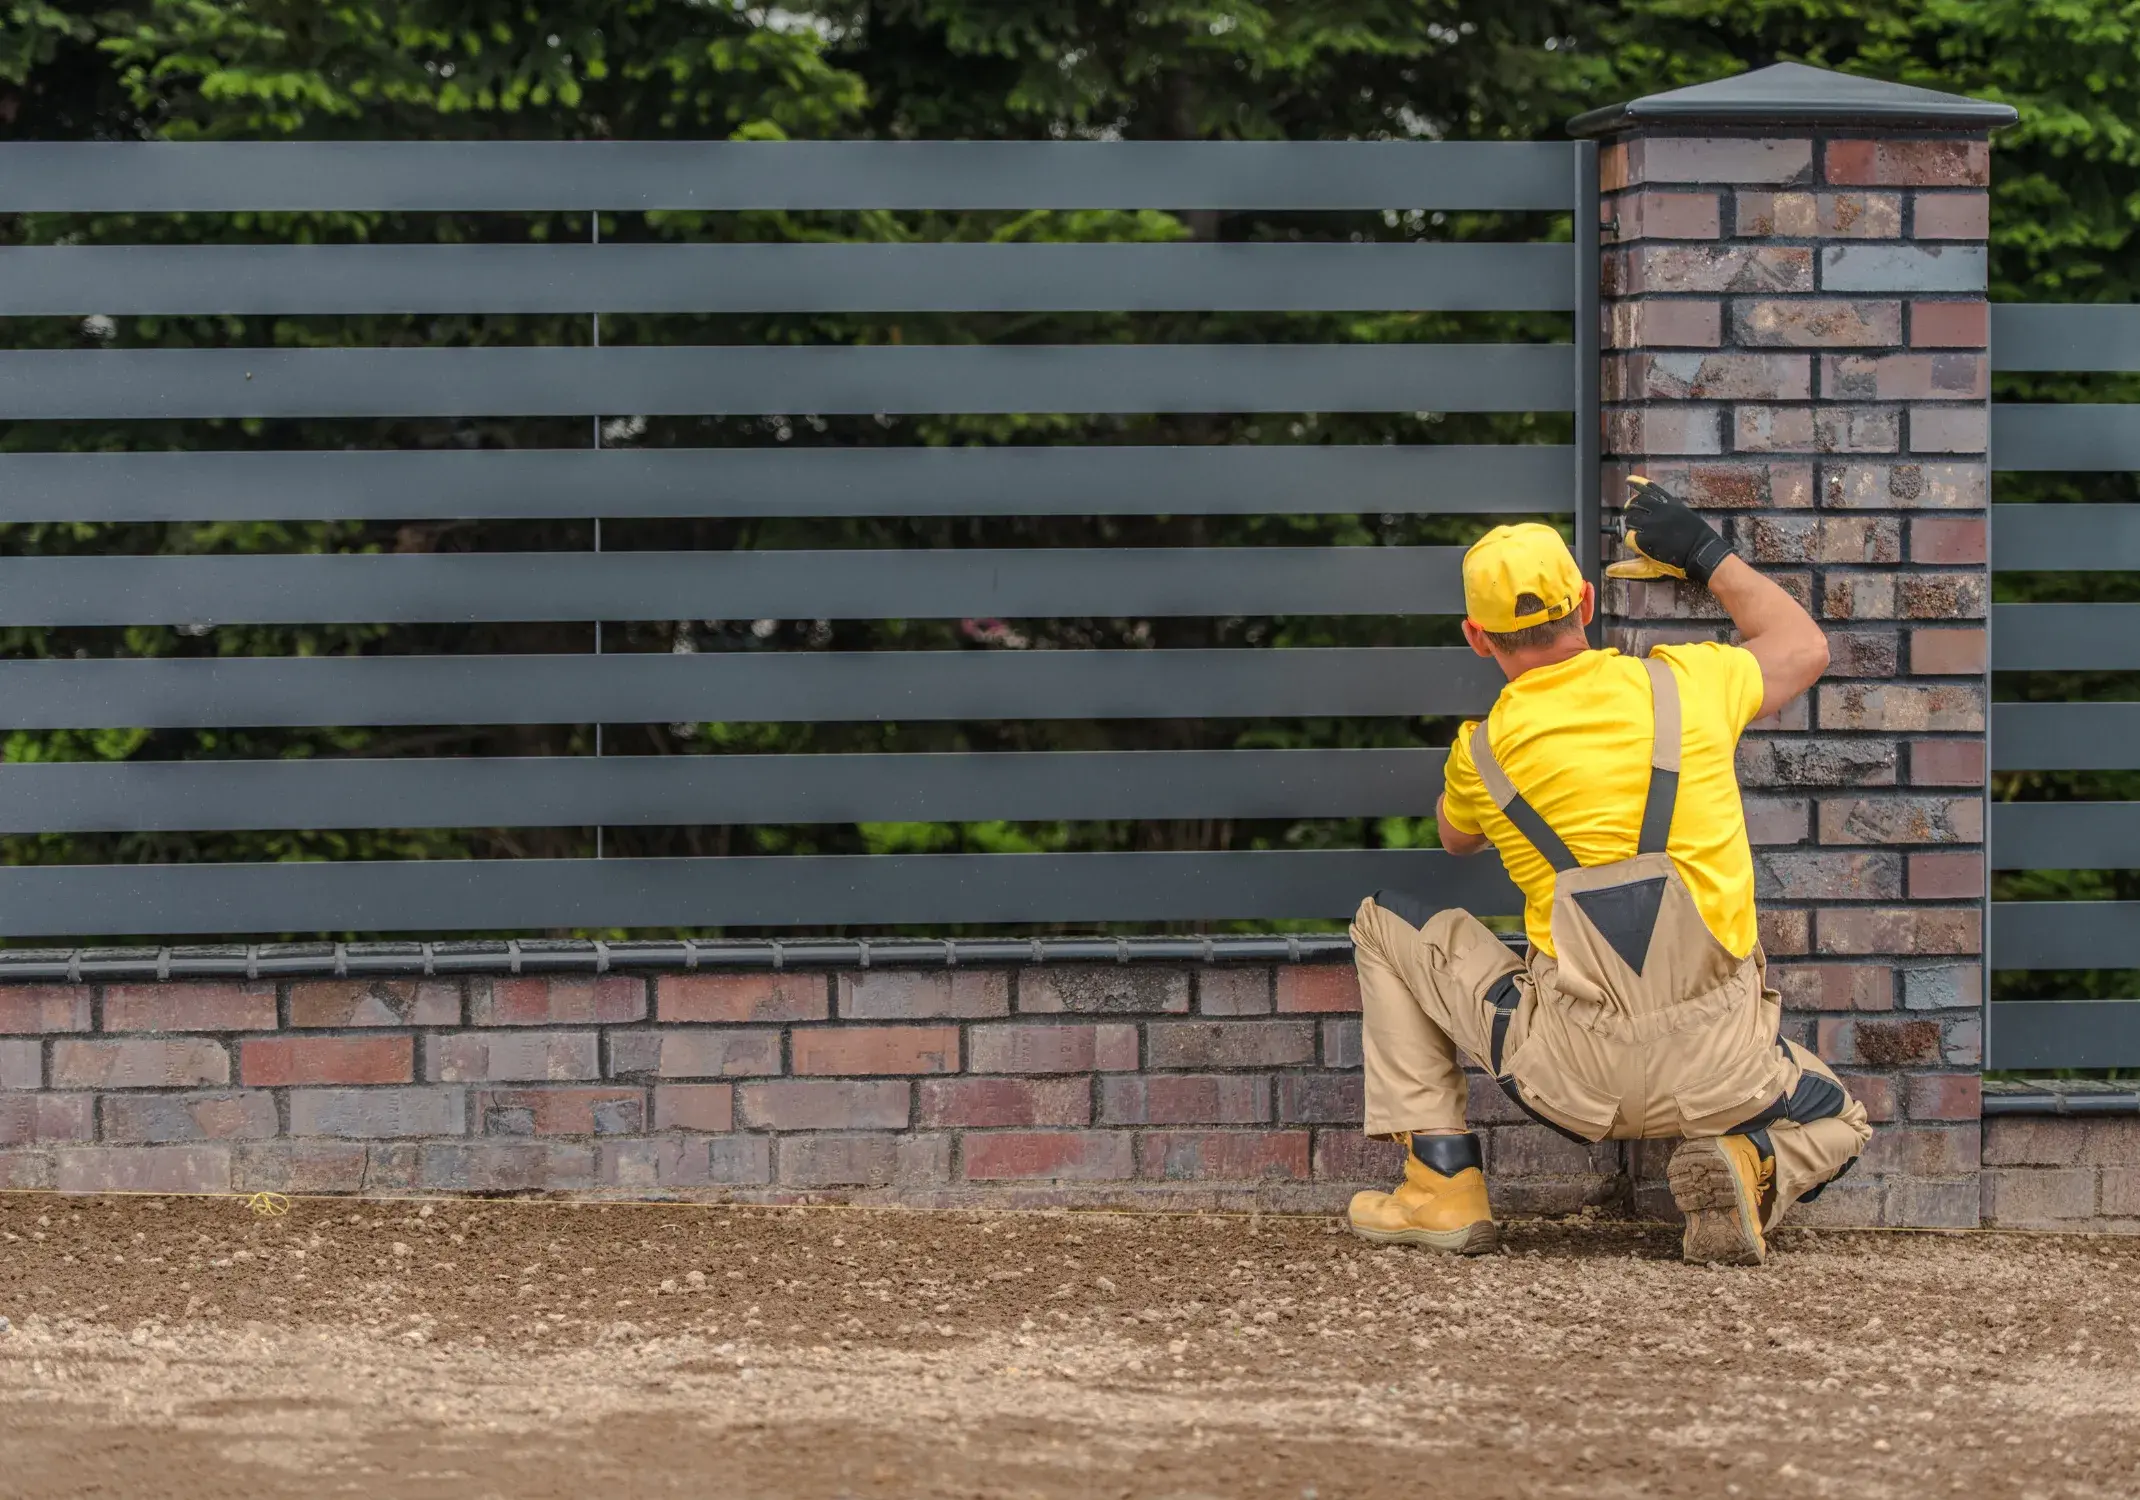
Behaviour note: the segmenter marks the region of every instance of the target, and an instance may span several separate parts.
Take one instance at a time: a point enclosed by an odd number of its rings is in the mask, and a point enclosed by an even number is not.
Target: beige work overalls
[[[1363,1003],[1365,1130],[1370,1135],[1465,1129],[1466,1084],[1456,1049],[1476,1057],[1531,1116],[1578,1141],[1750,1133],[1776,1161],[1776,1187],[1767,1221],[1842,1173],[1870,1138],[1864,1110],[1811,1051],[1779,1039],[1780,995],[1766,986],[1762,950],[1737,959],[1713,936],[1666,850],[1676,799],[1681,749],[1679,688],[1667,662],[1649,657],[1654,729],[1651,777],[1635,856],[1584,868],[1509,782],[1493,752],[1483,720],[1470,741],[1473,760],[1494,803],[1556,871],[1551,927],[1558,959],[1533,950],[1527,963],[1467,912],[1432,913],[1400,892],[1380,891],[1361,905],[1352,928]]]

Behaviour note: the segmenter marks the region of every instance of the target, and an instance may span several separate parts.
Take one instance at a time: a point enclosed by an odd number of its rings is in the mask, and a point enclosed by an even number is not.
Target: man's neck
[[[1528,672],[1558,665],[1591,649],[1586,638],[1580,634],[1571,634],[1565,638],[1530,651],[1512,654],[1496,653],[1495,660],[1511,683]]]

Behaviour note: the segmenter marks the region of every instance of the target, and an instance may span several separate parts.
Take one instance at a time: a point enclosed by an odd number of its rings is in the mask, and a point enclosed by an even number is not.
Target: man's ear
[[[1580,622],[1587,627],[1594,621],[1596,610],[1596,591],[1594,585],[1586,582],[1583,586],[1579,608]]]
[[[1486,632],[1468,617],[1461,621],[1462,630],[1467,643],[1476,655],[1482,658],[1493,659],[1493,652],[1486,639]]]

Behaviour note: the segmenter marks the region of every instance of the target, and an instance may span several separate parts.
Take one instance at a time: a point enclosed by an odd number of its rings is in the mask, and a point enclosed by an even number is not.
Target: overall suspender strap
[[[1680,699],[1675,678],[1667,661],[1653,656],[1642,661],[1651,681],[1653,704],[1653,743],[1650,778],[1638,843],[1638,854],[1665,853],[1676,803],[1681,760],[1682,723]]]
[[[1573,870],[1580,866],[1564,843],[1515,789],[1496,759],[1489,741],[1486,720],[1481,720],[1474,730],[1471,743],[1473,761],[1491,798],[1497,807],[1555,871]]]
[[[1637,845],[1637,854],[1665,853],[1676,804],[1681,758],[1682,721],[1680,696],[1669,664],[1651,656],[1642,661],[1652,687],[1653,729],[1651,771]],[[1478,722],[1471,739],[1472,759],[1494,804],[1557,873],[1581,867],[1567,847],[1514,787],[1491,749],[1486,720]]]

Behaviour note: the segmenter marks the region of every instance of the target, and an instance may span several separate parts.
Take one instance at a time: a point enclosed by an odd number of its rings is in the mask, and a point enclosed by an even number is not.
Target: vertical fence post
[[[1812,1210],[1832,1223],[1977,1224],[1985,824],[1988,409],[1986,270],[1988,131],[2013,118],[2007,107],[1785,64],[1593,113],[1570,124],[1578,134],[1606,136],[1599,171],[1611,241],[1603,265],[1608,349],[1603,374],[1608,489],[1640,470],[1721,517],[1733,545],[1811,608],[1829,632],[1833,665],[1815,690],[1749,731],[1739,750],[1765,950],[1787,1008],[1785,1031],[1838,1065],[1880,1125],[1866,1158]],[[1722,635],[1721,613],[1707,592],[1669,582],[1613,584],[1606,594],[1607,641],[1627,650]]]
[[[1601,325],[1601,240],[1604,233],[1600,209],[1597,143],[1585,140],[1577,142],[1575,157],[1575,204],[1572,226],[1576,283],[1573,337],[1576,368],[1573,445],[1575,458],[1574,552],[1583,577],[1597,587],[1602,584],[1600,355]]]

